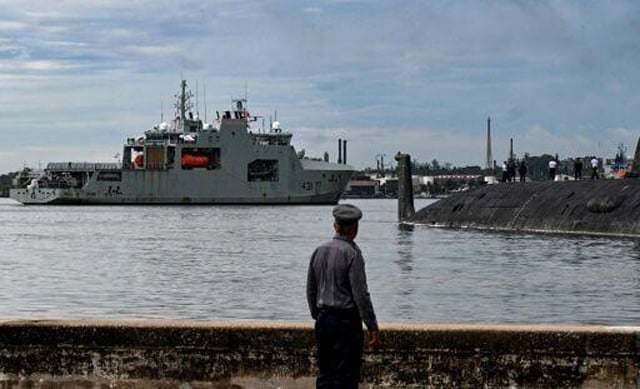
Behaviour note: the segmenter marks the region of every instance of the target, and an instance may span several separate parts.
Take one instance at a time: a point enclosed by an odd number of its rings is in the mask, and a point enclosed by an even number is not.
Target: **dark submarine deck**
[[[640,237],[640,179],[621,179],[619,180],[588,180],[578,181],[511,183],[487,185],[472,191],[456,194],[430,205],[404,220],[405,222],[453,228],[467,228],[535,232],[556,232],[599,235]]]

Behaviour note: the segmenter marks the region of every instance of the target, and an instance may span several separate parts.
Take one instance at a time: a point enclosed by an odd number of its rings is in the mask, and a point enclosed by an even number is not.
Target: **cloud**
[[[268,118],[276,109],[283,124],[295,134],[293,143],[315,155],[334,150],[337,136],[350,140],[351,161],[358,166],[370,165],[378,153],[390,155],[400,150],[410,152],[418,161],[436,159],[458,165],[484,163],[486,116],[494,119],[494,156],[507,155],[509,138],[513,138],[519,152],[614,155],[619,142],[635,146],[638,134],[639,74],[636,69],[640,59],[640,5],[630,1],[591,3],[550,1],[530,2],[407,1],[400,4],[384,1],[234,1],[68,0],[61,2],[0,0],[3,14],[0,20],[0,77],[5,93],[0,93],[0,152],[13,152],[16,148],[48,146],[40,152],[43,159],[57,157],[56,146],[72,154],[83,154],[82,144],[103,143],[117,149],[125,136],[144,131],[159,120],[161,104],[168,116],[181,73],[192,85],[206,81],[209,112],[228,106],[231,97],[243,95],[248,84],[251,112]],[[2,159],[0,172],[21,167],[21,160]]]
[[[538,125],[533,125],[525,131],[521,139],[517,137],[515,150],[516,149],[518,155],[523,155],[527,153],[534,155],[548,154],[553,155],[558,154],[560,158],[565,158],[593,154],[602,155],[602,150],[597,150],[597,143],[596,139],[602,139],[598,136],[594,136],[594,133],[588,130],[584,130],[572,133],[564,133],[561,131],[546,129]]]
[[[48,162],[93,162],[97,161],[106,162],[118,162],[114,157],[118,150],[113,150],[103,145],[88,144],[84,144],[82,148],[71,146],[35,146],[23,147],[18,150],[4,150],[0,151],[0,166],[15,166],[15,171],[25,166],[40,168],[45,168]]]
[[[31,61],[30,59],[25,61],[9,61],[0,64],[0,71],[11,72],[34,71],[42,72],[43,71],[51,72],[58,71],[62,71],[77,68],[77,66],[67,62],[62,61],[40,60]]]
[[[17,21],[0,21],[0,31],[6,32],[9,31],[13,31],[26,29],[28,26],[27,24]]]

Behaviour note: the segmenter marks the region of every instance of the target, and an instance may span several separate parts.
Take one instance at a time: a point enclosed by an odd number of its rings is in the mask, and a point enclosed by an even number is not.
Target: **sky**
[[[491,115],[493,158],[501,162],[509,155],[509,138],[513,138],[515,155],[558,154],[560,158],[591,155],[612,158],[621,143],[633,155],[640,132],[640,1],[502,1],[252,0],[91,0],[0,0],[0,161],[0,173],[19,170],[25,165],[36,167],[51,161],[90,161],[113,162],[127,137],[138,136],[174,113],[173,103],[181,78],[186,79],[195,94],[197,88],[199,116],[212,120],[215,110],[229,109],[232,98],[248,96],[250,113],[278,119],[284,129],[293,133],[293,145],[318,158],[327,150],[332,161],[337,158],[337,138],[348,139],[348,162],[358,168],[374,166],[381,155],[389,162],[397,151],[411,153],[413,160],[448,162],[456,166],[486,165],[486,119]]]

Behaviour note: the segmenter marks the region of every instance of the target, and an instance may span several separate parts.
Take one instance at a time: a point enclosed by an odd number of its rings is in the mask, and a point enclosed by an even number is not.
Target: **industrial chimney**
[[[343,140],[343,164],[347,164],[347,140]]]
[[[488,117],[487,122],[487,135],[486,156],[486,169],[493,169],[493,160],[491,146],[491,121],[490,117]]]

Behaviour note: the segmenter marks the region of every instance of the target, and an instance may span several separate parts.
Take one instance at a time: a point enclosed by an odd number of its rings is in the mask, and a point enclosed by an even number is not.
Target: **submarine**
[[[487,185],[441,199],[415,212],[413,202],[410,155],[398,153],[395,158],[398,163],[399,191],[398,202],[398,219],[403,224],[425,225],[435,227],[540,233],[558,233],[636,238],[640,236],[640,150],[639,139],[630,178],[568,181],[517,182]]]

